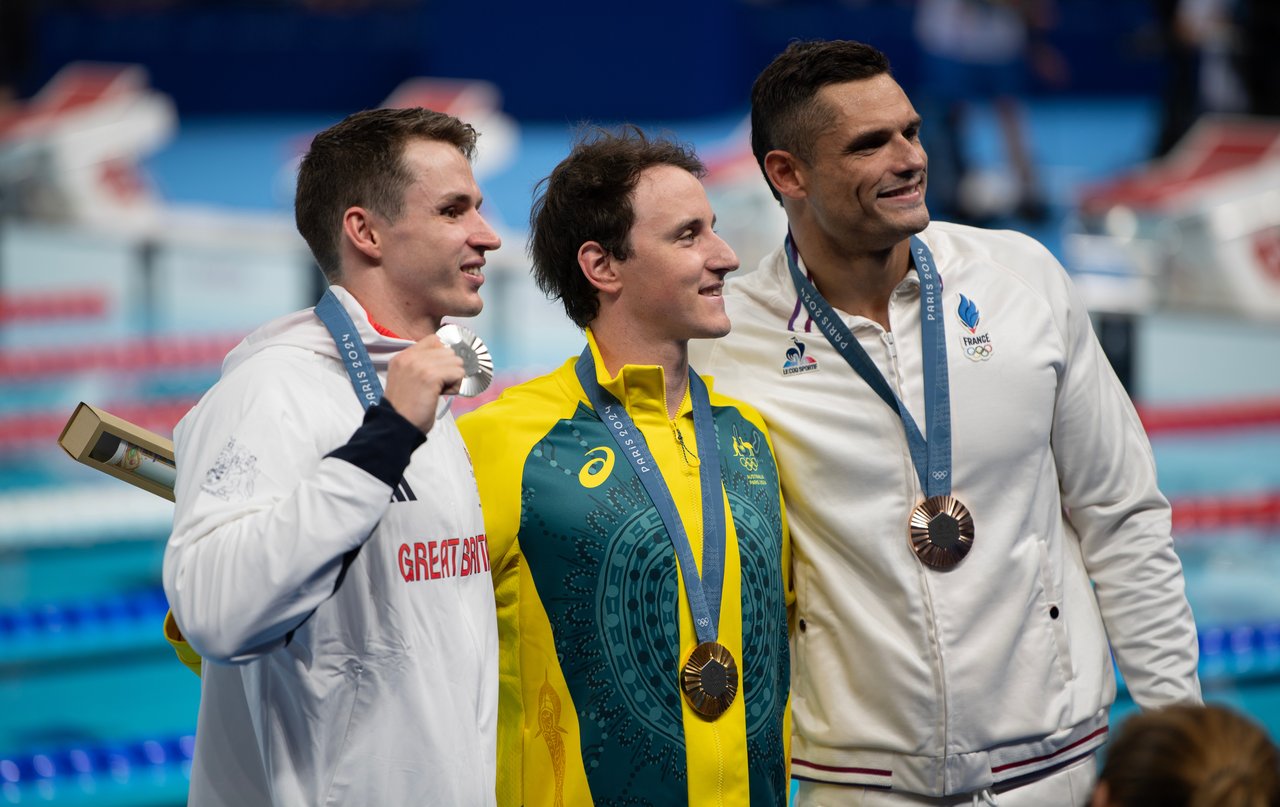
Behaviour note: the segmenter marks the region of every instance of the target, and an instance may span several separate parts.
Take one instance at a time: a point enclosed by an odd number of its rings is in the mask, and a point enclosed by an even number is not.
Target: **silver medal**
[[[449,347],[463,360],[465,376],[460,385],[458,394],[464,397],[474,397],[489,387],[493,378],[493,362],[488,349],[482,340],[469,328],[452,323],[443,325],[436,333],[442,342]]]

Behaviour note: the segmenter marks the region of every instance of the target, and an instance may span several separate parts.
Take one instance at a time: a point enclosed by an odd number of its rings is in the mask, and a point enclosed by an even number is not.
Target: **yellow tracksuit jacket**
[[[697,641],[675,554],[660,518],[639,480],[592,409],[574,372],[574,358],[550,374],[510,389],[497,400],[458,421],[478,480],[497,599],[500,654],[498,797],[499,807],[607,804],[786,805],[789,790],[788,623],[790,553],[772,448],[762,419],[752,408],[711,392],[728,522],[718,641],[732,652],[739,666],[740,690],[730,709],[712,721],[691,710],[680,693],[678,673]],[[641,430],[675,501],[700,568],[702,550],[700,460],[688,395],[674,420],[668,419],[662,368],[629,365],[610,379],[593,341],[598,381],[622,403]]]

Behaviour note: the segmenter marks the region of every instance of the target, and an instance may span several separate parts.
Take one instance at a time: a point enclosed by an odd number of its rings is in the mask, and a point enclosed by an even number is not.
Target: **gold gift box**
[[[173,501],[175,492],[171,486],[109,461],[122,442],[128,448],[140,449],[146,461],[166,465],[171,469],[175,467],[174,452],[172,441],[88,404],[81,402],[76,408],[58,438],[59,445],[75,460],[157,495]]]

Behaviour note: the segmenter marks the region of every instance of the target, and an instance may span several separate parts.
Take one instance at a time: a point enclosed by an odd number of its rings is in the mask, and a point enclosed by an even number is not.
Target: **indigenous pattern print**
[[[614,445],[606,427],[589,407],[581,404],[572,419],[559,421],[529,454],[523,470],[520,545],[555,637],[556,652],[580,723],[581,753],[593,800],[598,804],[685,804],[688,799],[686,756],[678,680],[680,591],[675,555],[661,519],[631,466],[598,449]],[[779,576],[782,528],[774,463],[758,461],[769,450],[762,434],[733,408],[713,408],[723,481],[736,531],[742,578],[742,635],[751,637],[741,660],[752,804],[769,804],[787,792],[783,766],[769,763],[783,756],[782,724],[789,673],[785,596]]]

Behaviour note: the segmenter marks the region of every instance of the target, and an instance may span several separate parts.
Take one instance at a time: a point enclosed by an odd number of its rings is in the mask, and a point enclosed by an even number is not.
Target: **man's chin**
[[[690,337],[692,339],[714,339],[723,337],[729,334],[731,330],[731,324],[727,319],[722,323],[717,323],[713,325],[709,325]]]
[[[483,300],[477,298],[473,301],[470,301],[453,306],[448,316],[454,318],[471,318],[479,315],[483,308]]]
[[[918,210],[911,210],[904,223],[911,229],[911,234],[916,234],[925,229],[929,225],[931,218],[929,211],[926,205],[922,202]]]
[[[909,214],[898,217],[894,224],[897,237],[903,239],[918,234],[927,228],[931,220],[928,210],[922,205],[918,211],[913,211]]]

